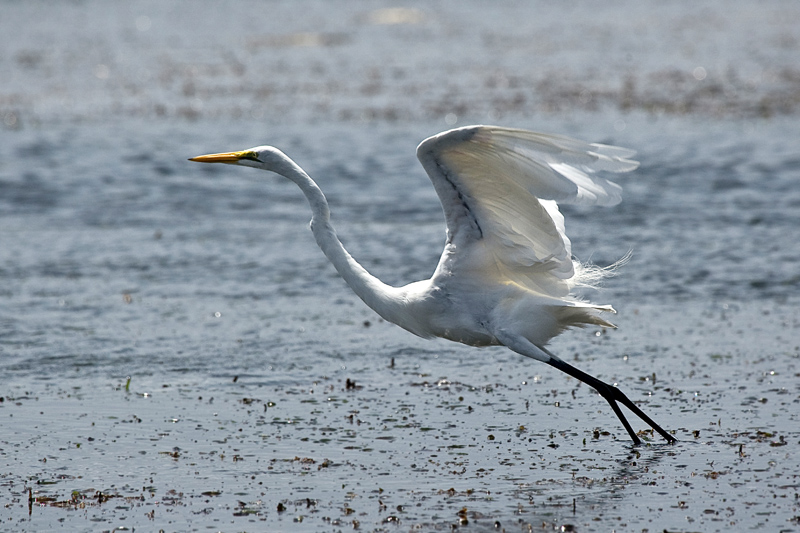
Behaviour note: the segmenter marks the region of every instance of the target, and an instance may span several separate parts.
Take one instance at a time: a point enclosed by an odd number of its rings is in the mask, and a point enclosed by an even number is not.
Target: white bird
[[[292,160],[275,147],[261,146],[242,151],[204,155],[189,159],[197,162],[234,164],[272,171],[295,182],[306,196],[312,210],[311,229],[320,248],[353,291],[381,317],[423,338],[439,337],[473,346],[503,345],[520,354],[548,364],[593,387],[609,403],[636,445],[641,441],[618,407],[621,402],[669,442],[677,440],[641,411],[621,390],[573,367],[546,349],[548,341],[568,328],[589,326],[616,327],[600,315],[615,310],[609,305],[595,305],[571,295],[574,287],[592,284],[604,271],[572,260],[570,241],[556,202],[589,205],[615,205],[621,200],[621,186],[596,175],[596,171],[625,172],[638,168],[638,162],[629,159],[635,152],[619,147],[587,143],[567,137],[491,126],[470,126],[447,131],[424,140],[417,148],[417,156],[428,174],[442,203],[447,225],[446,245],[432,278],[397,287],[387,285],[366,271],[344,248],[331,224],[329,205],[317,184]]]

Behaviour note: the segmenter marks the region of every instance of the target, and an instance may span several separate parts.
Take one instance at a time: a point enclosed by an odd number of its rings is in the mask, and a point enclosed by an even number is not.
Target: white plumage
[[[545,362],[594,387],[610,404],[635,443],[641,442],[616,404],[621,402],[671,443],[675,440],[617,389],[563,362],[544,347],[549,340],[569,327],[591,325],[614,327],[600,313],[613,311],[612,306],[588,303],[570,295],[573,288],[590,280],[594,275],[572,259],[571,246],[557,202],[609,206],[621,201],[621,188],[596,172],[628,172],[639,165],[630,158],[635,152],[619,147],[586,143],[566,137],[491,126],[472,126],[446,131],[423,141],[416,151],[442,202],[447,226],[446,245],[432,278],[392,288],[368,273],[342,246],[331,223],[328,203],[316,183],[295,163],[275,147],[261,146],[247,150],[195,157],[192,161],[230,163],[273,171],[294,181],[307,197],[313,213],[311,227],[317,243],[353,291],[380,316],[424,338],[439,337],[474,346],[503,345],[523,355]]]

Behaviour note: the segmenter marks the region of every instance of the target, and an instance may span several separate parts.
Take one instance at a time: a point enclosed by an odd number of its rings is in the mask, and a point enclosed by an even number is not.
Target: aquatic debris
[[[351,380],[350,378],[347,378],[345,384],[345,389],[348,390],[358,390],[363,389],[363,386],[361,386],[357,385],[355,380]]]
[[[778,441],[774,441],[770,442],[770,446],[773,447],[779,447],[788,444],[785,439],[785,437],[781,435]]]
[[[157,452],[161,455],[166,455],[176,460],[181,456],[180,452],[180,448],[176,447],[171,451],[165,451]]]
[[[31,515],[34,504],[43,507],[51,507],[75,509],[83,509],[89,506],[98,506],[112,499],[122,499],[128,503],[139,502],[143,501],[144,495],[130,496],[123,496],[119,494],[100,491],[94,489],[78,490],[71,490],[69,499],[61,499],[56,496],[41,495],[34,493],[30,487],[28,490],[28,510]]]
[[[237,501],[238,506],[234,512],[233,511],[233,516],[261,516],[261,502],[256,502],[252,505],[242,501]]]
[[[233,516],[237,517],[252,516],[261,516],[262,501],[259,501],[251,503],[247,503],[242,501],[237,501],[238,508],[233,512]],[[280,508],[283,504],[278,503],[278,512],[282,512]]]
[[[467,515],[467,507],[462,507],[457,513],[458,519],[459,517],[458,524],[458,525],[463,526],[469,525],[469,521]]]

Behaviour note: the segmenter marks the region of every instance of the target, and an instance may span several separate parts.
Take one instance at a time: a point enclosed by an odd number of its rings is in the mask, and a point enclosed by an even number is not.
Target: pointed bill
[[[254,159],[254,152],[247,150],[246,151],[230,152],[202,155],[188,159],[191,161],[207,163],[223,163],[234,164],[244,159]]]

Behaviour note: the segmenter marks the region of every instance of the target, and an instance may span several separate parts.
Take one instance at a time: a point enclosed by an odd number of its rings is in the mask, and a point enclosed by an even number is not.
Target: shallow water
[[[514,2],[490,8],[479,2],[426,4],[307,2],[301,18],[294,2],[248,3],[220,4],[135,2],[3,3],[0,64],[0,390],[1,528],[18,531],[139,529],[248,531],[409,530],[609,530],[662,531],[798,530],[800,295],[798,224],[800,164],[796,145],[798,6],[776,1],[753,12],[748,3],[614,3],[594,11]],[[681,441],[671,447],[646,434],[647,445],[634,448],[608,406],[586,386],[504,349],[478,349],[419,339],[378,319],[348,289],[316,247],[307,227],[309,211],[295,186],[252,170],[188,163],[192,155],[271,143],[293,156],[325,189],[340,236],[356,258],[375,274],[394,284],[430,276],[443,244],[443,222],[437,198],[413,153],[420,139],[456,124],[495,122],[636,148],[642,168],[620,178],[625,200],[615,208],[563,208],[576,256],[605,266],[632,250],[632,260],[591,299],[616,306],[618,331],[572,331],[553,341],[552,350],[577,366],[620,387]]]

